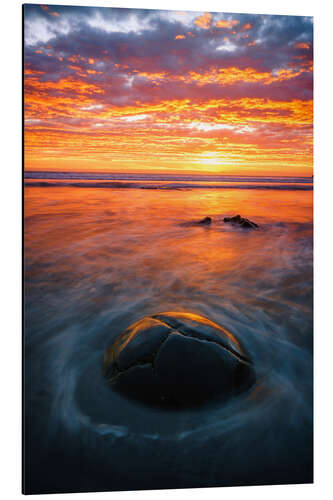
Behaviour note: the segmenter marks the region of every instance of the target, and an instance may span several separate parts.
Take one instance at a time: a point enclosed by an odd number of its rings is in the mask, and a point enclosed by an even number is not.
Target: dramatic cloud
[[[159,169],[223,172],[260,171],[283,174],[310,174],[312,166],[312,131],[313,27],[311,18],[299,17],[105,8],[25,5],[25,116],[26,168],[51,168],[128,169],[133,171]]]
[[[212,16],[210,13],[206,13],[201,16],[197,17],[197,18],[194,22],[194,24],[204,29],[209,29],[211,24]]]
[[[240,21],[236,19],[232,20],[223,20],[223,19],[214,23],[214,26],[218,28],[222,28],[231,29],[241,23],[240,22]]]

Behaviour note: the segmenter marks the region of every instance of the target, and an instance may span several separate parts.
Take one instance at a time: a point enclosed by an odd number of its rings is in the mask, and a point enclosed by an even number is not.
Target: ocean
[[[24,194],[24,293],[25,427],[26,489],[32,493],[131,489],[174,488],[313,482],[313,178],[187,175],[26,172]],[[173,411],[141,405],[112,391],[102,376],[101,369],[105,349],[131,323],[145,316],[165,311],[190,311],[207,317],[227,328],[242,342],[255,367],[256,383],[247,392],[219,405]],[[259,224],[258,230],[246,230],[226,224],[223,219],[238,214]],[[210,225],[195,224],[207,216],[213,220]]]

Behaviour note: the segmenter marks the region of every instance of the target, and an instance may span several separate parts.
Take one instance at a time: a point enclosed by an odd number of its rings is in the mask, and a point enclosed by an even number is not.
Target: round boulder
[[[195,405],[214,400],[221,400],[239,393],[249,388],[254,383],[254,370],[251,362],[236,337],[226,329],[201,315],[185,312],[167,312],[146,317],[132,324],[106,349],[103,364],[103,374],[116,390],[127,396],[138,400],[144,403],[178,407]]]

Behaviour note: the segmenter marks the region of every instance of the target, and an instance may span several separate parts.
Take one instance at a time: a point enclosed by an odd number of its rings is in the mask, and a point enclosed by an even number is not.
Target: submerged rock
[[[103,364],[103,374],[115,390],[145,403],[180,407],[201,404],[210,400],[223,399],[234,395],[250,387],[254,380],[254,369],[249,359],[235,336],[224,328],[204,317],[196,314],[184,312],[167,312],[146,317],[132,324],[106,349]]]
[[[250,220],[242,217],[239,215],[237,215],[233,217],[226,217],[224,218],[224,222],[228,223],[229,222],[234,225],[238,224],[239,225],[244,228],[254,229],[259,227],[257,224]]]
[[[210,226],[212,222],[213,222],[211,217],[207,216],[200,220],[196,220],[188,221],[180,223],[181,226],[186,227],[199,226],[197,225],[206,226]]]
[[[208,216],[198,222],[198,224],[203,224],[207,225],[211,224],[212,220],[210,216],[209,218]]]

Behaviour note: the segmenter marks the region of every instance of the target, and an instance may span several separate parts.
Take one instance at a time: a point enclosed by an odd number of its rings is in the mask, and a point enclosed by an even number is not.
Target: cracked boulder
[[[114,389],[128,397],[133,398],[147,404],[152,404],[181,407],[202,404],[206,402],[225,399],[248,389],[254,383],[254,370],[250,360],[234,335],[221,326],[200,315],[183,312],[167,312],[146,317],[128,327],[106,350],[103,363],[103,374]]]

